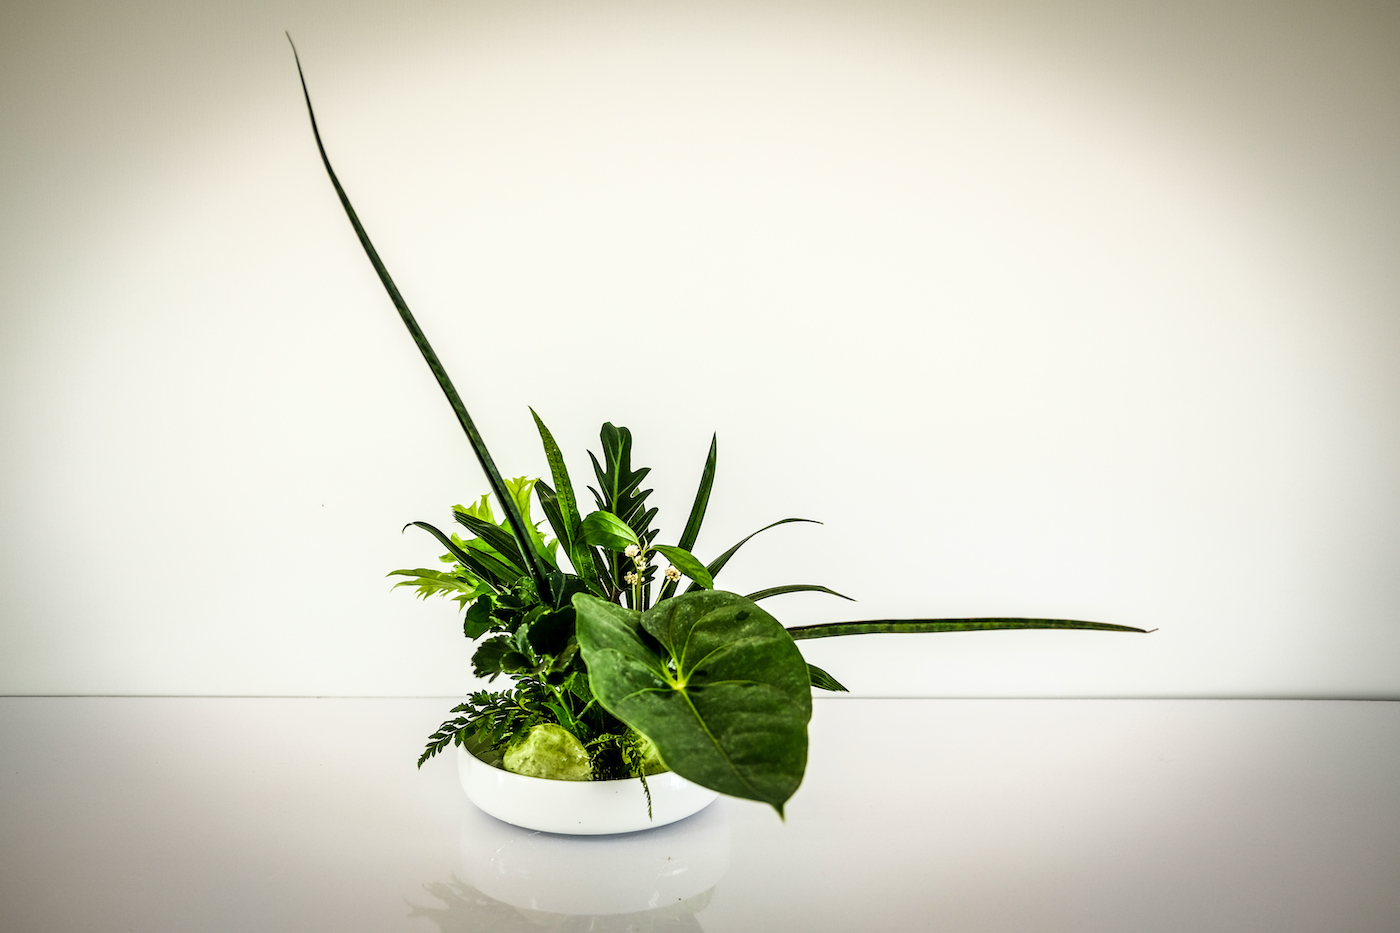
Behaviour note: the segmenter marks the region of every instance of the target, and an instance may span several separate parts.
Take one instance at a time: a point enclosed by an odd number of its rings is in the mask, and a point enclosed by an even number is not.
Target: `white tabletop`
[[[0,930],[9,931],[605,931],[1110,931],[1374,931],[1400,931],[1400,703],[1340,701],[817,700],[807,778],[781,821],[766,806],[725,798],[681,824],[627,836],[568,838],[520,831],[477,812],[461,793],[451,755],[414,768],[423,741],[453,704],[441,699],[3,698],[0,706]]]

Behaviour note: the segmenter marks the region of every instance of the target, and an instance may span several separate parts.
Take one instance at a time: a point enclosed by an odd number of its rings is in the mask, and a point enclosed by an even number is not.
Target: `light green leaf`
[[[679,547],[660,545],[654,545],[653,549],[667,557],[678,570],[705,589],[713,589],[714,585],[713,579],[708,571],[689,551]]]
[[[807,723],[812,712],[808,666],[781,624],[752,602],[735,594],[710,590],[668,599],[642,614],[584,594],[576,595],[577,635],[595,696],[602,706],[655,744],[662,760],[682,777],[726,794],[770,803],[779,813],[801,782],[807,755]],[[660,645],[663,655],[649,647],[643,633]]]
[[[614,551],[622,551],[631,546],[641,546],[637,535],[622,519],[610,512],[600,510],[590,513],[581,523],[583,539],[587,544],[601,547]]]

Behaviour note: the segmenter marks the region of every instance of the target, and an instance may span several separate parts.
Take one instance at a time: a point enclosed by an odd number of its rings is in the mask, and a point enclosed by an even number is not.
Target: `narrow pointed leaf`
[[[530,411],[537,427],[550,469],[560,513],[564,520],[566,534],[558,535],[563,543],[566,553],[571,551],[581,518],[573,488],[562,453],[551,433],[535,410],[531,407]]]
[[[826,671],[809,663],[807,664],[811,686],[815,688],[836,692],[849,692],[848,688],[837,681]]]
[[[699,533],[707,508],[715,476],[717,457],[717,433],[712,439],[700,482],[686,525],[678,542],[678,546],[688,551],[692,550]],[[668,580],[664,582],[659,591],[658,602],[671,597],[677,588],[677,582]]]
[[[792,627],[787,630],[795,640],[851,635],[882,633],[924,633],[1021,629],[1065,629],[1147,633],[1147,630],[1129,626],[1073,620],[1021,618],[966,618],[962,619],[901,619],[830,623]]]
[[[800,522],[821,523],[813,520],[798,518],[787,518],[772,523],[745,537],[707,565],[707,569],[713,578],[719,572],[742,546],[758,534],[782,524],[794,522]],[[691,592],[699,588],[693,582],[686,592]]]
[[[855,601],[854,599],[821,585],[799,584],[794,584],[768,588],[748,594],[747,598],[755,602],[773,596],[797,592],[819,592],[829,594],[850,601]]]
[[[711,590],[670,599],[643,614],[585,595],[575,596],[577,635],[595,697],[604,708],[652,741],[668,766],[682,777],[725,794],[767,802],[779,812],[801,782],[807,755],[807,725],[812,708],[809,668],[778,621],[751,602],[734,594]]]
[[[504,561],[517,567],[522,574],[526,572],[526,564],[522,556],[517,540],[506,530],[498,526],[474,517],[464,512],[454,511],[454,519],[492,547]]]
[[[704,589],[714,589],[713,579],[707,569],[688,551],[682,548],[662,545],[656,545],[653,549],[665,556],[680,572],[694,581]]]
[[[409,526],[419,527],[427,531],[446,547],[455,560],[477,575],[501,585],[510,585],[523,574],[520,570],[488,554],[468,548],[459,547],[450,537],[426,522],[414,521],[404,526],[405,530]]]
[[[542,559],[530,547],[522,546],[529,541],[528,527],[511,499],[505,484],[485,444],[467,410],[436,354],[398,290],[362,225],[333,169],[320,136],[304,75],[293,44],[294,54],[316,145],[326,171],[344,210],[365,252],[392,302],[448,401],[473,450],[493,492],[506,511],[511,530],[528,555],[527,568],[539,592],[548,593],[547,570]]]

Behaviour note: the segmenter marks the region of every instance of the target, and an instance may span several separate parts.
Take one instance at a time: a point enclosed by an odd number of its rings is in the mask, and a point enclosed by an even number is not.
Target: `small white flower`
[[[624,551],[625,556],[629,558],[634,558],[639,554],[639,549],[637,545],[629,545]]]
[[[629,572],[624,575],[624,581],[629,585],[636,585],[638,581],[637,573]]]
[[[672,582],[678,582],[681,577],[680,571],[674,566],[668,566],[664,573],[666,579]]]

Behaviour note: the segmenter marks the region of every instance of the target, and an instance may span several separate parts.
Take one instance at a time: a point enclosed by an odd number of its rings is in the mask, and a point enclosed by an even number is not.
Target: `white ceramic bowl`
[[[649,818],[646,795],[639,779],[603,781],[555,781],[519,775],[490,766],[458,747],[458,774],[466,795],[477,807],[493,817],[527,829],[573,835],[591,835],[632,832],[670,824],[699,812],[718,797],[718,793],[690,782],[670,772],[647,777],[652,812]]]

